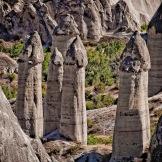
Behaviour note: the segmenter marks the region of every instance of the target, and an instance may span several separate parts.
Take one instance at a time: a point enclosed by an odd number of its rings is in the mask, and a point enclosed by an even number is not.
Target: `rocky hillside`
[[[1,17],[0,24],[0,38],[9,39],[9,40],[14,39],[24,38],[32,31],[36,30],[40,33],[43,43],[43,44],[50,45],[52,38],[52,31],[56,26],[57,22],[61,21],[60,18],[63,15],[69,14],[73,15],[76,22],[81,33],[82,39],[87,40],[95,40],[97,41],[104,35],[108,32],[114,32],[125,31],[129,32],[133,30],[140,30],[141,26],[149,21],[153,15],[162,0],[139,0],[135,1],[119,0],[114,1],[108,0],[101,0],[93,1],[95,0],[73,1],[68,1],[64,0],[60,1],[50,0],[44,0],[44,4],[40,1],[27,1],[23,0],[11,1],[4,0],[0,2],[0,13]]]

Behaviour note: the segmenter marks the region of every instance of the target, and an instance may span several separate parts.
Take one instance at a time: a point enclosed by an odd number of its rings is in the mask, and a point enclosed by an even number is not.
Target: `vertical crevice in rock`
[[[149,118],[148,97],[148,71],[150,68],[150,58],[148,50],[145,42],[137,31],[134,34],[128,43],[121,57],[121,61],[119,73],[120,79],[118,104],[116,118],[114,133],[113,146],[113,152],[111,162],[121,161],[123,160],[127,161],[132,160],[131,158],[139,157],[145,152],[149,145],[150,135],[150,122]]]
[[[42,70],[43,54],[43,50],[40,37],[38,33],[34,32],[29,38],[25,44],[25,48],[23,52],[20,56],[18,60],[19,67],[18,70],[18,91],[16,109],[16,114],[18,118],[19,122],[25,133],[32,137],[42,137],[43,135],[43,117],[42,96]]]

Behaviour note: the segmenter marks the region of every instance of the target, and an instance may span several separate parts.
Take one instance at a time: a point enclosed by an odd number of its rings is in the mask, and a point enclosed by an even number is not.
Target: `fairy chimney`
[[[149,73],[149,96],[152,96],[162,91],[162,3],[161,5],[150,22],[148,28],[148,43],[147,41],[149,51],[150,53],[151,65],[151,69]]]
[[[120,79],[119,92],[119,96],[117,109],[115,127],[114,132],[113,147],[113,151],[111,161],[112,162],[120,161],[125,160],[124,162],[131,160],[131,158],[138,158],[145,152],[148,147],[150,139],[150,122],[149,118],[148,97],[148,71],[150,68],[150,58],[148,50],[145,42],[138,32],[135,32],[128,43],[121,57],[121,62],[119,72]]]
[[[38,33],[34,32],[29,38],[25,44],[25,48],[23,52],[20,56],[18,60],[19,67],[18,68],[18,91],[16,109],[16,114],[18,118],[20,124],[25,133],[32,137],[42,137],[43,135],[43,117],[42,96],[42,63],[44,58],[43,55],[43,50],[40,37]]]
[[[59,129],[61,112],[61,99],[62,91],[63,73],[63,58],[61,53],[59,52],[57,48],[55,48],[52,55],[50,65],[49,63],[49,68],[47,82],[47,90],[45,106],[44,113],[44,119],[45,123],[44,124],[45,134],[47,134],[55,130]]]
[[[85,48],[79,36],[79,32],[76,24],[73,17],[69,14],[62,17],[58,26],[54,32],[53,47],[54,51],[54,55],[51,62],[49,70],[49,75],[47,85],[47,90],[46,103],[45,114],[47,114],[45,124],[45,134],[50,133],[53,129],[53,131],[57,129],[61,135],[68,139],[79,142],[86,145],[87,139],[87,125],[86,116],[85,93],[85,68],[87,64],[87,57]],[[53,115],[56,118],[51,120],[51,119]],[[55,87],[51,88],[49,87],[56,85]],[[50,114],[51,118],[47,118]]]

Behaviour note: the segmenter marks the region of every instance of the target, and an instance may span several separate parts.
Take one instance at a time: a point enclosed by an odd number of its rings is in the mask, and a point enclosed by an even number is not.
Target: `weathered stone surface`
[[[17,71],[18,66],[15,60],[14,60],[7,55],[3,53],[0,53],[0,73],[4,73],[4,74],[8,72],[9,73],[13,73]]]
[[[42,70],[43,54],[43,50],[41,42],[40,37],[37,32],[34,32],[29,38],[26,43],[24,51],[20,56],[18,60],[19,65],[18,72],[18,92],[17,96],[16,113],[17,116],[21,126],[25,132],[26,133],[30,136],[35,137],[42,137],[43,135],[43,117],[42,96]]]
[[[71,15],[67,14],[62,16],[59,23],[54,32],[53,44],[54,52],[50,66],[49,71],[49,76],[47,84],[46,109],[45,107],[46,121],[45,125],[46,134],[53,130],[58,129],[60,134],[69,139],[86,144],[87,138],[86,110],[85,103],[85,68],[87,64],[87,60],[86,51],[82,42],[79,36],[79,32],[77,28],[77,24],[75,23],[74,19]]]
[[[35,31],[38,31],[44,44],[48,45],[52,42],[52,38],[51,35],[57,23],[53,20],[49,14],[47,6],[39,0],[38,1],[34,2],[36,1],[29,2],[31,1],[21,1],[17,3],[16,2],[12,8],[13,9],[4,10],[2,7],[2,11],[0,13],[2,12],[3,14],[2,18],[1,23],[6,31],[11,38],[24,38],[31,33]]]
[[[140,24],[137,23],[134,19],[130,10],[130,8],[128,4],[124,0],[120,0],[114,7],[112,10],[113,11],[113,15],[114,15],[112,20],[113,20],[112,28],[118,32],[122,31],[126,31],[128,32],[138,30],[140,28]]]
[[[39,161],[34,152],[34,151],[31,146],[30,142],[28,138],[22,130],[19,124],[18,123],[17,119],[12,111],[9,103],[3,93],[1,89],[0,90],[0,161],[3,162],[39,162]]]
[[[80,142],[84,144],[86,144],[87,138],[87,128],[85,98],[85,67],[87,64],[86,51],[79,36],[77,36],[73,43],[70,46],[65,59],[64,64],[64,72],[63,81],[62,96],[61,105],[62,103],[61,110],[60,132],[62,134],[66,137],[75,141]]]
[[[149,73],[149,96],[152,96],[158,93],[162,90],[162,83],[161,85],[162,79],[162,72],[161,74],[162,68],[162,63],[161,65],[162,58],[161,54],[162,48],[162,28],[161,30],[162,24],[161,20],[162,16],[162,5],[161,5],[152,19],[149,24],[148,31],[148,42],[147,40],[148,47],[150,54],[152,67]]]
[[[135,157],[139,157],[145,152],[148,147],[150,138],[150,122],[149,118],[148,97],[148,71],[150,68],[150,58],[148,50],[145,42],[137,31],[134,34],[128,43],[121,57],[121,62],[119,74],[120,76],[119,95],[115,126],[114,132],[113,147],[113,152],[111,160],[112,162],[121,161],[125,159],[125,162],[130,160]]]
[[[129,32],[134,30],[136,29],[140,30],[140,26],[149,21],[160,4],[161,0],[155,0],[157,1],[149,0],[145,1],[141,0],[135,0],[137,1],[131,0],[95,0],[80,0],[76,1],[72,0],[64,0],[58,1],[50,0],[46,2],[45,2],[49,8],[50,14],[53,18],[56,18],[56,20],[60,19],[60,16],[64,15],[69,14],[73,15],[75,20],[78,25],[78,28],[80,32],[81,37],[83,40],[98,41],[104,34],[105,36],[105,32],[116,32],[125,31]]]
[[[51,158],[50,158],[42,144],[40,140],[38,139],[31,139],[31,143],[33,150],[34,148],[35,153],[37,156],[40,162],[52,162]]]
[[[44,121],[45,121],[44,125],[45,133],[50,133],[55,130],[58,129],[59,129],[60,124],[61,110],[61,99],[62,91],[63,73],[63,61],[64,61],[61,53],[55,47],[53,54],[51,58],[51,62],[49,66],[49,69],[47,83],[47,90],[45,106],[44,111]]]

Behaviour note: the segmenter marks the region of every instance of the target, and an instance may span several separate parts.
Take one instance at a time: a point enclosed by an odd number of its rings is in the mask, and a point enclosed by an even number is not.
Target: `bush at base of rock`
[[[89,135],[88,136],[88,142],[87,140],[88,144],[88,145],[92,145],[103,144],[107,145],[112,144],[112,137],[110,136],[102,136],[91,134]]]
[[[111,106],[115,103],[115,99],[109,94],[105,95],[100,94],[95,96],[94,96],[86,101],[86,106],[87,110],[91,110],[105,107]]]
[[[16,98],[17,92],[17,86],[3,85],[1,86],[4,93],[7,98],[7,99],[11,99]]]

